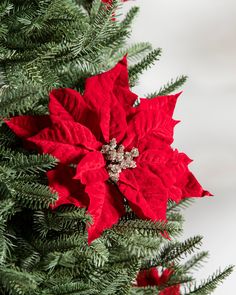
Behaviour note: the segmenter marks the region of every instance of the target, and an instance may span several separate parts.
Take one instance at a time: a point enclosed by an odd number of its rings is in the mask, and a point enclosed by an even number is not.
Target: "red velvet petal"
[[[106,88],[102,84],[99,86],[95,85],[94,88],[96,87],[96,96],[95,93],[86,93],[86,97],[88,97],[88,100],[91,101],[91,97],[95,97],[97,105],[95,106],[93,110],[96,115],[99,119],[100,124],[99,124],[102,132],[103,138],[105,142],[109,142],[112,138],[116,138],[118,143],[124,137],[127,125],[126,120],[126,115],[123,109],[116,100],[116,99],[109,89],[106,94]],[[96,83],[99,84],[99,82]]]
[[[182,190],[175,186],[176,178],[175,163],[169,164],[170,160],[173,156],[173,151],[170,146],[166,145],[162,145],[160,149],[151,149],[143,151],[137,160],[137,163],[145,170],[143,171],[148,171],[154,175],[158,176],[162,184],[166,189],[169,193],[169,199],[172,192],[174,193],[176,202],[177,201],[181,200],[182,196]]]
[[[139,110],[144,110],[149,111],[147,110],[152,110],[157,111],[155,112],[161,111],[168,115],[168,116],[172,117],[175,107],[177,100],[181,94],[182,93],[179,93],[177,94],[165,96],[159,96],[155,98],[149,99],[142,99],[140,100],[140,104],[138,107]]]
[[[138,165],[144,169],[143,171],[149,171],[149,173],[152,173],[160,178],[162,183],[168,192],[168,198],[178,202],[182,199],[186,197],[190,197],[210,195],[210,192],[204,191],[198,182],[189,170],[188,165],[191,161],[184,153],[180,153],[176,150],[172,150],[170,146],[162,144],[164,145],[159,145],[159,149],[154,149],[144,150],[140,155],[137,160]]]
[[[173,134],[174,126],[179,122],[174,120],[163,112],[161,111],[157,112],[153,110],[149,110],[147,111],[137,111],[132,120],[128,123],[128,127],[126,137],[123,143],[124,146],[130,148],[135,147],[139,148],[139,144],[141,144],[141,141],[145,140],[145,137],[148,136],[152,138],[156,137],[169,144],[173,143]],[[150,147],[154,148],[153,147],[153,143],[149,141]]]
[[[133,111],[134,107],[133,108],[134,102],[138,99],[138,95],[134,94],[136,93],[131,92],[128,86],[115,85],[114,89],[114,93],[117,99],[122,106],[125,110],[128,116]]]
[[[113,0],[102,0],[103,3],[112,4]],[[124,2],[129,1],[127,0],[121,0]]]
[[[89,202],[88,197],[84,190],[84,187],[78,180],[72,180],[76,170],[65,165],[58,165],[55,169],[47,172],[48,181],[50,187],[58,193],[59,197],[55,204],[51,207],[56,208],[61,205],[72,204],[78,207],[87,207]]]
[[[79,92],[69,88],[59,88],[61,89],[56,89],[52,90],[49,96],[50,97],[49,108],[51,118],[55,117],[59,119],[60,120],[66,120],[80,122],[81,119],[86,111],[87,106]]]
[[[100,126],[104,139],[107,143],[111,138],[116,138],[118,142],[123,138],[125,133],[126,127],[126,106],[131,107],[136,99],[136,95],[127,95],[127,91],[129,91],[128,75],[126,57],[122,61],[117,64],[114,68],[109,71],[99,75],[94,76],[86,80],[86,84],[84,96],[84,99],[92,111],[97,114],[100,122]]]
[[[82,125],[71,121],[65,121],[59,122],[53,124],[52,128],[47,128],[43,130],[36,135],[28,139],[29,141],[34,143],[41,152],[50,154],[56,157],[63,163],[74,163],[80,159],[89,151],[96,150],[101,148],[101,144],[97,141],[89,129]]]
[[[5,121],[9,128],[19,137],[23,139],[26,139],[36,134],[42,130],[43,129],[50,126],[52,124],[48,115],[44,115],[42,116],[18,116],[14,117],[9,120]]]
[[[152,268],[146,270],[142,270],[139,272],[136,280],[138,288],[139,287],[153,286],[157,286],[159,285],[159,281],[160,277],[158,271],[156,267],[152,267]]]
[[[138,107],[133,109],[131,119],[128,124],[128,129],[126,138],[123,144],[127,147],[131,145],[136,146],[143,140],[147,137],[157,137],[163,141],[169,144],[173,143],[173,131],[175,126],[179,121],[172,119],[172,117],[177,100],[180,94],[166,96],[162,96],[151,99],[141,99]],[[152,142],[150,142],[150,147],[154,148]]]
[[[104,83],[105,87],[111,89],[109,90],[113,90],[114,86],[119,87],[123,87],[127,89],[129,89],[129,79],[128,74],[127,57],[125,56],[124,55],[123,59],[118,62],[112,69],[101,74],[96,76],[90,77],[92,78],[87,79],[86,84],[86,86],[88,82],[88,88],[91,82],[92,83],[95,77],[98,77],[99,80],[101,80],[101,83]],[[130,101],[125,101],[124,104],[134,105],[133,104],[134,102],[133,99]],[[110,80],[113,82],[111,84],[106,81],[106,79]]]
[[[161,275],[160,277],[159,272],[158,272],[157,268],[153,267],[147,270],[141,270],[138,275],[136,280],[138,288],[139,287],[156,286],[162,287],[169,281],[171,274],[172,276],[173,271],[169,269],[165,269]],[[180,285],[177,285],[166,288],[158,293],[158,294],[165,295],[180,295]]]
[[[165,269],[162,273],[159,279],[159,285],[165,285],[169,280],[174,271],[171,269]]]
[[[124,138],[126,131],[127,128],[126,115],[124,110],[119,103],[115,103],[115,99],[113,104],[112,102],[112,106],[110,112],[110,118],[109,137],[106,138],[110,140],[112,139],[115,137],[118,143]]]
[[[183,153],[180,153],[176,150],[175,150],[169,160],[166,166],[170,171],[173,184],[169,192],[170,194],[169,198],[177,202],[184,198],[189,197],[195,197],[212,196],[209,192],[204,190],[192,173],[189,170],[188,166],[191,161],[187,155]],[[181,196],[180,192],[181,190]]]
[[[77,166],[77,171],[75,176],[74,179],[79,179],[82,183],[86,185],[90,185],[96,182],[102,182],[106,181],[109,177],[109,176],[105,168],[106,163],[103,156],[101,152],[95,151],[96,152],[91,152],[86,155],[79,163]]]
[[[119,102],[128,113],[129,109],[133,107],[134,102],[137,100],[138,96],[135,94],[130,90],[129,81],[128,71],[127,58],[125,55],[124,57],[111,71],[113,70],[119,72],[119,74],[116,79],[114,84],[114,93],[116,97]]]
[[[145,166],[149,165],[158,166],[165,164],[171,156],[172,156],[173,152],[172,148],[168,145],[163,143],[164,144],[154,147],[156,146],[153,146],[146,150],[142,151],[136,161],[136,162],[145,167]]]
[[[202,187],[195,177],[191,172],[188,172],[186,176],[186,181],[185,185],[182,190],[183,190],[183,198],[190,197],[200,197],[207,196],[211,196],[213,195],[209,192],[203,189]]]
[[[85,126],[91,130],[98,140],[100,137],[99,120],[95,112],[91,111],[86,103],[80,93],[75,90],[68,88],[62,88],[60,89],[54,89],[50,94],[50,101],[49,106],[50,116],[53,121],[58,121],[65,120],[74,121],[79,123]]]
[[[98,182],[88,186],[86,186],[86,192],[88,193],[90,200],[88,211],[93,218],[93,223],[88,229],[88,240],[89,244],[95,239],[101,236],[102,232],[111,227],[118,222],[119,218],[125,214],[125,211],[122,197],[116,188],[116,187],[111,184],[108,184],[104,182]]]
[[[140,140],[138,143],[138,148],[141,156],[151,149],[154,150],[154,149],[159,151],[159,154],[161,154],[165,153],[165,150],[171,149],[170,145],[167,143],[159,136],[155,134],[147,134],[146,136],[141,139]]]
[[[123,170],[120,176],[118,184],[119,189],[128,201],[130,206],[137,216],[143,219],[150,219],[154,221],[165,220],[166,218],[167,196],[168,198],[167,189],[163,185],[160,179],[154,174],[144,168],[136,167],[138,168],[132,169]]]
[[[172,286],[163,290],[158,294],[160,295],[181,295],[180,290],[180,285],[178,284],[179,285]]]

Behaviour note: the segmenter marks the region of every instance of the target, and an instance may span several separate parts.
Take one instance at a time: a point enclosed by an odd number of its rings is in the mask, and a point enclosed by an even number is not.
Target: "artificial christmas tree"
[[[0,294],[159,294],[163,295],[180,294],[210,294],[221,281],[232,271],[232,266],[214,275],[200,285],[196,285],[190,270],[199,265],[207,256],[207,252],[200,252],[181,264],[179,258],[192,253],[200,244],[202,239],[199,235],[180,243],[176,239],[182,229],[183,219],[179,211],[190,202],[189,197],[201,197],[210,194],[202,188],[188,168],[189,158],[184,154],[172,149],[173,129],[177,122],[172,117],[178,95],[169,95],[185,83],[186,77],[182,76],[164,86],[148,99],[141,99],[129,89],[137,82],[140,74],[160,56],[160,49],[152,49],[150,44],[143,43],[126,46],[132,21],[138,10],[135,6],[121,22],[114,18],[121,4],[118,0],[108,4],[101,1],[46,0],[38,1],[17,0],[13,1],[1,1],[0,7],[1,27],[1,81],[0,174]]]

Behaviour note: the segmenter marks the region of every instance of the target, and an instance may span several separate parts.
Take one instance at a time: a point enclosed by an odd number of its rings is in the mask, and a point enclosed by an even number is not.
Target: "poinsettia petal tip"
[[[175,126],[180,123],[181,123],[181,120],[173,120],[174,122],[174,126]]]
[[[183,91],[180,92],[175,94],[169,95],[167,97],[169,101],[169,107],[170,115],[173,115],[177,102],[179,98]]]
[[[179,153],[179,155],[185,164],[188,165],[194,161],[193,159],[192,159],[186,154],[182,152],[178,152],[178,149],[175,149],[175,152],[178,153]]]
[[[27,115],[23,115],[21,116],[16,116],[9,119],[5,120],[5,122],[10,129],[20,138],[23,139],[28,139],[28,137],[32,136],[41,130],[50,125],[50,119],[48,115],[31,116]]]
[[[49,96],[49,100],[51,100],[57,98],[59,96],[63,95],[65,93],[66,89],[67,88],[54,88],[50,91]]]
[[[50,96],[59,92],[61,92],[61,88],[54,88],[50,91],[49,96],[50,99]]]
[[[119,63],[127,67],[128,62],[127,57],[128,57],[128,53],[126,53],[122,59],[121,59]]]
[[[177,99],[178,99],[183,92],[184,91],[181,91],[175,94],[175,95]]]
[[[179,98],[183,92],[182,90],[181,92],[171,95],[168,96],[170,101],[171,111],[172,109],[172,115],[173,115],[177,102]]]
[[[65,96],[66,94],[69,95],[76,93],[77,93],[77,91],[73,89],[69,88],[55,88],[51,90],[49,94],[49,98],[50,100],[58,97],[59,96]]]
[[[204,196],[208,196],[211,197],[215,195],[210,192],[205,190],[203,192],[203,198]]]
[[[179,98],[183,92],[182,90],[181,92],[177,92],[179,93],[169,95],[169,99],[170,97],[174,102],[174,106],[175,106]]]

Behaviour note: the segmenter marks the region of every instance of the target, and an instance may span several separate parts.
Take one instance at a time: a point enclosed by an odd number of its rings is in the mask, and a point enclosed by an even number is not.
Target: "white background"
[[[236,0],[137,0],[124,3],[125,10],[134,5],[140,6],[140,13],[135,23],[131,41],[150,41],[154,47],[160,47],[164,50],[162,57],[151,70],[147,71],[142,77],[139,86],[135,88],[135,92],[141,96],[156,90],[170,79],[182,74],[187,74],[190,78],[183,88],[184,92],[178,104],[174,117],[182,121],[176,128],[174,147],[186,152],[194,161],[191,165],[191,169],[203,185],[216,196],[197,200],[193,206],[185,211],[186,220],[184,237],[200,234],[205,236],[203,250],[210,250],[210,259],[204,268],[197,274],[197,278],[206,277],[220,266],[224,268],[227,264],[236,264],[236,161]],[[236,272],[224,282],[224,284],[215,291],[213,295],[230,295],[236,294]]]

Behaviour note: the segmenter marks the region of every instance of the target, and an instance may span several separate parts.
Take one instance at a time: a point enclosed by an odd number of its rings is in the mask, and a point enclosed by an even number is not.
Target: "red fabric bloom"
[[[174,285],[176,286],[172,286],[163,290],[158,294],[160,295],[181,295],[180,290],[180,285]]]
[[[138,275],[136,281],[136,285],[139,287],[155,286],[164,287],[168,282],[170,278],[173,273],[173,270],[167,269],[164,270],[161,275],[159,273],[157,269],[158,268],[153,267],[147,270],[141,270]],[[173,286],[166,288],[165,288],[160,292],[157,294],[162,295],[180,295],[180,284]]]
[[[187,166],[192,161],[184,154],[172,149],[170,145],[173,141],[173,128],[179,122],[172,119],[173,112],[179,94],[153,98],[152,100],[142,99],[139,107],[132,107],[138,96],[129,90],[127,64],[126,57],[109,71],[87,79],[83,96],[73,89],[55,89],[50,93],[49,116],[22,116],[14,117],[5,123],[23,140],[26,148],[35,149],[39,152],[51,154],[60,160],[60,165],[53,170],[47,173],[50,186],[58,192],[59,198],[54,207],[64,204],[74,204],[75,206],[86,207],[93,218],[93,224],[88,228],[89,242],[100,236],[105,229],[112,227],[125,212],[123,201],[124,197],[138,217],[153,220],[165,220],[167,203],[169,199],[177,202],[186,197],[200,197],[211,194],[202,188]],[[116,185],[108,181],[109,177],[106,160],[100,151],[103,145],[108,143],[113,138],[128,151],[138,147],[139,155],[136,159],[136,168],[122,170]]]
[[[108,3],[106,4],[111,5],[113,1],[114,0],[102,0],[103,3]]]
[[[102,0],[103,3],[108,3],[106,4],[111,5],[113,1],[114,0]],[[122,0],[122,2],[126,2],[128,0]]]

